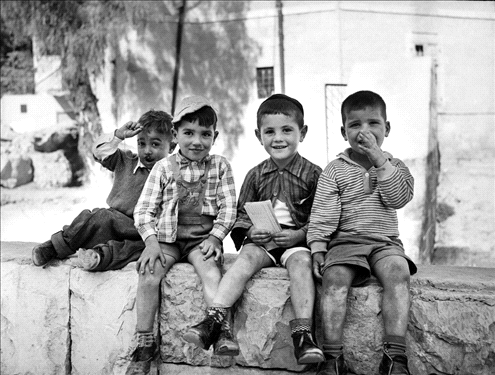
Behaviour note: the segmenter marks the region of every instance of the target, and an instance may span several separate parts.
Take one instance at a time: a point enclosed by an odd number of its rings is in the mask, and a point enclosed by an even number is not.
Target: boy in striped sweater
[[[326,167],[320,177],[311,213],[308,234],[308,243],[311,248],[315,278],[323,282],[321,305],[323,320],[323,349],[326,361],[319,365],[317,375],[346,374],[348,370],[343,355],[343,329],[346,312],[347,293],[350,287],[362,284],[372,275],[376,276],[383,287],[382,311],[384,320],[383,357],[379,369],[379,374],[410,374],[407,363],[405,338],[410,305],[409,286],[410,275],[416,273],[416,266],[405,253],[399,237],[396,210],[405,206],[413,197],[413,178],[404,163],[381,149],[381,145],[390,132],[390,124],[387,120],[385,102],[378,94],[368,91],[359,91],[346,98],[341,107],[343,125],[340,132],[350,146]]]

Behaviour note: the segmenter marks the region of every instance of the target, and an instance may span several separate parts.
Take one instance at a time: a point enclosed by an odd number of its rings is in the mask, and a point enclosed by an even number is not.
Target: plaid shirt
[[[140,198],[134,211],[135,225],[143,240],[152,235],[156,234],[159,242],[173,243],[176,239],[177,231],[178,199],[178,192],[177,185],[174,179],[171,164],[167,157],[156,163],[151,171]],[[179,152],[171,156],[176,158],[183,180],[187,182],[197,182],[204,172],[206,160],[211,159],[210,169],[207,175],[206,191],[201,214],[215,216],[215,222],[210,234],[222,241],[228,233],[235,221],[236,215],[236,196],[231,166],[224,157],[217,155],[210,155],[199,162],[191,161],[184,157]]]
[[[240,248],[248,230],[253,225],[244,208],[246,202],[270,200],[273,204],[277,199],[284,200],[289,210],[291,217],[298,228],[307,231],[308,222],[319,176],[322,170],[320,167],[310,162],[297,153],[293,159],[283,170],[279,170],[276,164],[269,158],[250,170],[247,174],[241,188],[237,211],[237,218],[231,236],[237,249]],[[283,194],[283,198],[278,197]]]

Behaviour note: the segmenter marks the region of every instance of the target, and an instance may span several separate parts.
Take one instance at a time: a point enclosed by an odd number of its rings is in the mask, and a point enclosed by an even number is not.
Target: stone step
[[[121,270],[98,273],[90,273],[72,266],[71,260],[57,261],[46,269],[33,266],[30,259],[33,243],[1,242],[1,374],[124,374],[133,342],[133,335],[136,322],[135,299],[138,278],[133,263]],[[214,356],[212,350],[205,352],[182,340],[182,335],[190,325],[202,319],[205,306],[199,280],[190,264],[176,264],[162,282],[162,299],[157,328],[161,339],[160,360],[154,364],[153,373],[181,375],[188,374],[219,375],[230,373],[253,375],[291,374],[306,370],[295,362],[289,324],[293,316],[289,293],[289,279],[285,269],[273,267],[262,270],[250,280],[238,304],[235,316],[234,331],[242,352],[235,358]],[[410,369],[413,375],[427,374],[492,375],[495,369],[495,269],[420,265],[418,273],[411,280],[412,305],[407,337]],[[383,331],[381,320],[381,287],[375,280],[362,287],[352,289],[348,298],[348,314],[344,331],[345,356],[355,374],[375,374],[380,360]],[[235,254],[226,254],[225,269],[235,260]],[[304,373],[314,374],[314,368]],[[318,313],[315,321],[321,321]]]

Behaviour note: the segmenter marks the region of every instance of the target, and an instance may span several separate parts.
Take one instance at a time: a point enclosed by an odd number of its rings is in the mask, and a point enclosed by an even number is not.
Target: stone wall
[[[137,283],[137,275],[132,264],[122,270],[99,273],[89,273],[71,266],[71,260],[56,263],[44,269],[31,265],[30,254],[33,243],[3,242],[1,246],[1,374],[124,374],[132,347],[136,315],[134,306]],[[240,356],[221,358],[185,342],[180,338],[190,324],[202,318],[204,306],[199,280],[190,264],[180,264],[173,267],[163,283],[161,309],[156,329],[161,338],[160,359],[152,368],[153,374],[263,374],[267,375],[300,372],[314,374],[314,369],[305,369],[294,362],[288,323],[293,317],[289,294],[289,282],[286,270],[279,268],[264,269],[253,277],[237,307],[234,330],[241,349]],[[421,266],[411,282],[412,306],[407,337],[410,368],[414,375],[426,374],[489,375],[495,371],[495,269],[439,266]],[[375,374],[381,355],[380,351],[383,332],[380,307],[381,287],[374,281],[363,287],[352,289],[348,301],[349,311],[344,334],[345,354],[351,368],[357,374]],[[226,269],[236,256],[227,254]]]

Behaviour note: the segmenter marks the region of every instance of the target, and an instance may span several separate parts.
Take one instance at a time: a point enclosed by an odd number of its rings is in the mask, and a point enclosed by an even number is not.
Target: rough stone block
[[[71,314],[71,352],[72,374],[124,374],[128,363],[128,357],[133,347],[133,339],[136,322],[135,300],[138,276],[133,263],[122,270],[102,272],[88,272],[78,268],[73,268],[70,276]]]
[[[68,186],[72,180],[72,173],[70,164],[62,150],[59,150],[51,153],[44,153],[34,152],[31,154],[34,170],[34,182],[40,187],[59,187]]]
[[[14,188],[28,183],[33,180],[33,168],[32,163],[32,159],[24,156],[16,157],[8,157],[7,155],[5,163],[2,159],[1,180],[1,186],[9,188]]]
[[[66,366],[70,365],[69,349],[70,345],[69,316],[70,312],[69,295],[69,276],[70,268],[65,266],[55,266],[44,269],[35,267],[31,264],[31,250],[34,243],[2,243],[1,250],[1,374],[66,374]]]

